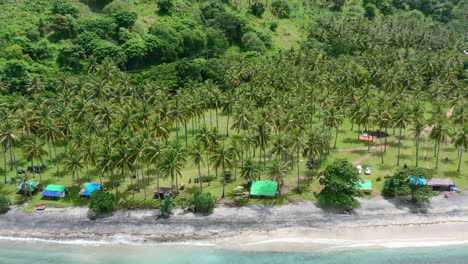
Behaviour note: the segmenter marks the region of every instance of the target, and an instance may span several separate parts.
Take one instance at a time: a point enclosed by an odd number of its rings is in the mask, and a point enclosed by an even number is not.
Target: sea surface
[[[277,263],[286,264],[293,263],[298,264],[303,263],[326,264],[336,263],[357,264],[375,263],[390,264],[398,264],[403,263],[407,264],[420,263],[429,264],[433,263],[468,264],[468,246],[448,246],[405,248],[352,248],[344,250],[320,250],[309,252],[292,253],[284,252],[270,252],[238,251],[226,249],[220,249],[212,245],[174,244],[140,244],[126,245],[122,244],[88,243],[84,241],[78,241],[61,243],[42,241],[0,239],[0,263],[9,264],[29,263],[39,264],[96,263],[131,264],[160,263],[168,264],[197,263],[209,264],[214,263],[227,263],[258,264],[265,263],[272,264]]]

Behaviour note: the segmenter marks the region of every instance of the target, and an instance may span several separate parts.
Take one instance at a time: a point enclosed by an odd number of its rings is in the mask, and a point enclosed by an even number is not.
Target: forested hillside
[[[9,92],[17,91],[26,94],[28,83],[40,81],[49,90],[54,90],[58,73],[82,74],[108,57],[123,70],[131,72],[146,72],[151,81],[167,86],[176,87],[188,85],[187,81],[196,82],[213,79],[222,84],[225,71],[234,63],[246,58],[257,58],[283,50],[317,50],[334,57],[365,58],[368,54],[395,57],[395,51],[401,56],[410,56],[424,60],[435,57],[440,62],[460,55],[466,49],[467,1],[455,0],[362,1],[326,0],[287,1],[277,0],[232,0],[195,1],[181,0],[60,0],[56,1],[42,0],[18,1],[2,0],[1,4],[0,23],[0,80]]]
[[[20,1],[0,0],[0,135],[4,178],[19,177],[17,170],[27,165],[47,164],[47,181],[70,185],[98,179],[113,188],[120,180],[134,197],[136,190],[151,188],[161,183],[177,187],[180,177],[212,177],[227,169],[235,172],[235,181],[210,183],[207,190],[224,197],[225,184],[231,189],[249,179],[270,178],[285,186],[298,185],[296,195],[301,195],[301,187],[308,192],[307,199],[313,199],[312,192],[321,190],[317,183],[311,187],[304,180],[318,175],[322,165],[328,157],[346,158],[355,162],[369,162],[377,168],[372,180],[393,173],[396,166],[406,163],[431,169],[434,175],[451,177],[459,184],[468,188],[468,178],[459,171],[468,165],[464,152],[468,147],[468,41],[468,2],[463,0],[210,0],[36,0]],[[365,130],[385,132],[390,137],[365,144],[356,139]],[[9,187],[0,191],[10,194],[13,188]]]

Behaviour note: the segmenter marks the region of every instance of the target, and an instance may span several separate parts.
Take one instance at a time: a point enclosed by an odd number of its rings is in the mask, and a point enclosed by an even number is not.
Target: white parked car
[[[362,166],[361,165],[357,165],[356,167],[358,171],[359,174],[363,173],[362,172]]]
[[[364,171],[365,175],[370,175],[371,173],[371,168],[370,167],[366,167],[365,172]]]

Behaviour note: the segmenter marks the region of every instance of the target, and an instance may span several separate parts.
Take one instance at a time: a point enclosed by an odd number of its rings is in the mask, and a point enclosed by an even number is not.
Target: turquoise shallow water
[[[164,244],[158,245],[89,245],[65,244],[42,242],[14,241],[0,240],[0,263],[11,264],[27,263],[42,264],[94,263],[133,264],[158,263],[170,264],[195,263],[211,264],[216,263],[228,263],[257,264],[266,263],[271,264],[299,263],[330,264],[335,263],[358,264],[374,263],[391,264],[435,263],[468,264],[468,246],[391,249],[356,249],[341,251],[323,251],[299,253],[282,253],[252,252],[223,250],[205,246],[171,245]]]

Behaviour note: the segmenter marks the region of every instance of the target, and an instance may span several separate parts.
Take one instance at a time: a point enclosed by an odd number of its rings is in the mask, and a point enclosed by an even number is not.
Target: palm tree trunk
[[[146,188],[146,184],[144,182],[144,166],[142,165],[141,158],[139,162],[141,173],[141,178],[143,182],[144,196],[144,200],[148,199],[147,198]],[[139,186],[140,188],[140,184],[139,182]]]
[[[300,177],[300,169],[299,154],[299,147],[297,147],[297,168],[298,184],[298,190],[300,194],[301,192]]]
[[[224,161],[222,166],[223,174],[223,183],[222,196],[222,200],[225,196],[225,192],[226,178],[224,175],[224,170],[225,172],[224,165]]]
[[[219,127],[218,114],[218,109],[216,105],[215,109],[216,119],[216,128],[218,131]]]
[[[210,124],[210,130],[212,127],[212,110],[210,106],[209,110]]]
[[[438,141],[437,148],[436,160],[436,164],[435,169],[438,169],[439,156],[440,150],[440,141]]]
[[[179,125],[177,120],[176,122],[176,142],[178,145],[179,141]]]
[[[184,124],[185,136],[185,145],[186,149],[188,145],[188,133],[187,126],[187,122],[188,121],[184,120]]]
[[[237,178],[237,160],[235,157],[234,162],[234,180],[238,179]]]
[[[400,126],[399,138],[398,147],[398,153],[397,162],[397,166],[401,165],[400,164],[400,152],[401,144],[402,130],[402,126]]]
[[[175,175],[176,187],[176,193],[178,193],[178,177],[179,176]]]
[[[49,139],[48,141],[49,156],[49,166],[53,165],[52,164],[52,156],[51,143]]]
[[[54,145],[54,152],[56,160],[57,172],[57,177],[60,177],[60,170],[59,159],[57,155],[57,152],[55,144]]]
[[[33,174],[33,178],[35,178],[35,174],[34,163],[34,158],[31,159],[31,163]]]
[[[459,149],[459,160],[458,165],[457,172],[460,172],[462,157],[463,149],[461,146]]]
[[[7,184],[7,153],[5,145],[4,147],[3,153],[4,155],[4,175],[5,173],[4,178],[4,184]]]
[[[333,149],[334,148],[336,148],[338,135],[339,129],[339,127],[336,127],[335,140]]]
[[[39,177],[41,184],[42,182],[42,174],[40,169],[39,171]],[[39,164],[39,161],[36,162]]]
[[[146,164],[147,168],[147,181],[146,185],[149,186],[150,184],[150,164],[149,162]]]
[[[160,173],[159,162],[159,158],[157,161],[157,166],[156,164],[157,168],[157,191],[158,199],[160,199],[159,193],[160,183]]]
[[[418,167],[419,157],[419,145],[420,137],[418,134],[416,141],[416,167]]]
[[[200,188],[200,192],[201,192],[203,191],[202,178],[201,174],[200,163],[198,165],[199,178]]]
[[[206,153],[207,166],[208,178],[210,178],[210,165],[208,153]]]
[[[101,186],[103,186],[102,178],[101,174],[105,172],[103,171],[100,173],[98,173],[99,179]]]
[[[386,152],[387,148],[387,141],[388,135],[387,137],[388,133],[388,129],[386,126],[385,130],[385,134],[386,134],[384,142],[384,152]]]
[[[228,114],[227,117],[226,134],[226,136],[229,136],[229,128],[230,114]]]

